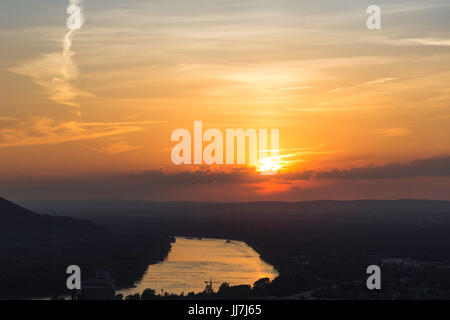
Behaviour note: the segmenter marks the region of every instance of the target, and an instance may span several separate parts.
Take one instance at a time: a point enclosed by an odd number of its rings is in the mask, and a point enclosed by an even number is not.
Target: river
[[[126,296],[131,294],[140,293],[147,288],[154,289],[159,295],[162,291],[176,294],[193,292],[197,293],[204,290],[206,281],[212,280],[215,291],[221,283],[227,282],[231,285],[252,284],[258,279],[266,277],[273,279],[278,276],[277,269],[262,260],[257,252],[245,243],[240,241],[227,241],[223,239],[188,239],[177,237],[176,242],[172,244],[172,248],[165,260],[157,264],[150,265],[141,279],[134,288],[120,290],[115,293]]]

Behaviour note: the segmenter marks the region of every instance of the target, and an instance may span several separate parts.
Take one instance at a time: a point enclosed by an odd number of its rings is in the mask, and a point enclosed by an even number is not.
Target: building
[[[384,265],[398,265],[406,267],[414,267],[419,268],[428,266],[432,266],[437,264],[436,262],[428,261],[419,261],[409,258],[383,258],[385,259],[381,259],[381,264]]]
[[[111,300],[115,299],[115,292],[116,288],[115,284],[115,280],[110,277],[109,271],[96,271],[96,277],[87,281],[82,282],[81,291],[78,297],[79,300]]]

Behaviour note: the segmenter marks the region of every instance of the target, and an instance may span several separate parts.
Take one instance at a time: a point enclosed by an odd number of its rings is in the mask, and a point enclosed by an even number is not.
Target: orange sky
[[[82,183],[91,184],[94,176],[99,181],[146,172],[164,171],[167,179],[174,178],[170,172],[199,170],[198,167],[174,168],[170,158],[172,131],[178,128],[193,130],[193,120],[201,120],[205,129],[248,128],[280,129],[280,152],[286,162],[281,174],[316,172],[310,179],[286,178],[253,181],[251,169],[243,180],[233,181],[234,193],[223,196],[230,188],[220,179],[178,188],[171,184],[157,196],[151,191],[142,191],[135,197],[168,200],[210,199],[247,200],[264,198],[288,200],[317,198],[410,197],[446,198],[440,188],[449,186],[448,163],[440,161],[414,165],[414,160],[448,156],[450,152],[450,67],[449,2],[436,0],[424,3],[405,1],[381,1],[383,28],[370,32],[365,25],[367,2],[350,0],[343,5],[330,0],[312,3],[289,0],[239,1],[126,1],[84,1],[85,23],[74,35],[70,55],[62,56],[62,40],[67,31],[64,1],[56,5],[50,1],[25,5],[20,1],[1,5],[0,58],[0,193],[18,199],[33,198],[84,198]],[[375,165],[382,168],[391,163],[402,163],[410,174],[393,174],[386,182],[372,178],[352,176],[351,181],[316,173]],[[103,185],[93,197],[124,197],[133,198],[133,194],[107,191]],[[33,193],[34,183],[48,186],[48,193],[38,195]],[[58,193],[62,186],[78,181],[80,188]],[[404,191],[411,183],[404,179],[415,179],[413,190]],[[442,171],[434,172],[435,165],[442,166]],[[13,10],[14,18],[6,13]],[[342,192],[335,192],[342,185]]]

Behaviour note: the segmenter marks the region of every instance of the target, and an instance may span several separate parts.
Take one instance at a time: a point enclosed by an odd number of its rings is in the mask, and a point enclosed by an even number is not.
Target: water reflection
[[[260,259],[259,254],[244,242],[234,241],[229,242],[219,239],[188,239],[177,237],[166,260],[160,263],[149,266],[142,279],[134,288],[118,291],[125,296],[136,293],[140,293],[147,288],[151,288],[160,294],[162,289],[166,292],[179,294],[193,292],[197,293],[203,291],[205,287],[205,281],[212,279],[216,291],[221,282],[227,282],[231,285],[252,284],[257,280],[264,277],[272,279],[278,276],[278,272],[270,265]]]

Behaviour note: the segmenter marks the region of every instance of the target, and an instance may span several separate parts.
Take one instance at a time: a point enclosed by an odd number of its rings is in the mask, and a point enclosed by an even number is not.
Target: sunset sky
[[[232,0],[84,0],[84,26],[74,33],[69,55],[63,55],[63,39],[68,30],[66,26],[68,1],[0,0],[0,196],[15,200],[113,198],[161,200],[209,200],[222,201],[344,199],[381,198],[385,199],[408,198],[450,199],[450,2],[446,0],[416,1],[396,0],[372,1]],[[274,176],[262,176],[251,167],[174,166],[171,161],[171,132],[179,127],[193,130],[193,120],[201,120],[205,128],[280,129],[280,153],[284,162],[281,172]],[[382,30],[368,30],[366,26],[366,7],[378,4],[382,11]]]

